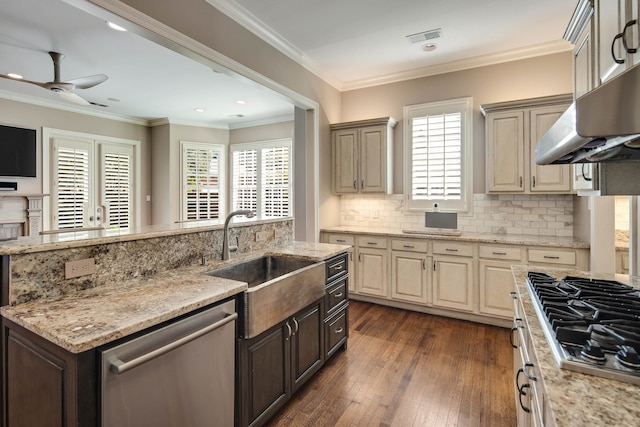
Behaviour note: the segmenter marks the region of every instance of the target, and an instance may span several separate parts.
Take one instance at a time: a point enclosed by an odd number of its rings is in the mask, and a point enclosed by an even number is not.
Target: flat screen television
[[[7,177],[37,177],[37,163],[36,159],[37,155],[36,130],[9,126],[4,125],[0,125],[0,176]]]

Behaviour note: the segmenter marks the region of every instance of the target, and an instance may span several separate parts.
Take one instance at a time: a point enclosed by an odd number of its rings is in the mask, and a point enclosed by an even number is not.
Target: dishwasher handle
[[[136,367],[156,358],[192,341],[237,319],[239,315],[235,312],[212,324],[183,337],[166,345],[127,362],[124,362],[118,359],[111,362],[110,369],[111,372],[117,375],[124,373]]]

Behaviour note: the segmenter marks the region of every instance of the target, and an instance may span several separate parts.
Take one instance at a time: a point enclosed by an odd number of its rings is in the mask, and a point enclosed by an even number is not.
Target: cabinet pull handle
[[[294,329],[293,335],[296,335],[298,333],[299,329],[299,324],[296,318],[295,317],[291,319],[293,320],[295,327],[295,331]]]
[[[523,404],[522,400],[522,396],[526,396],[527,395],[525,391],[523,390],[526,388],[530,388],[530,384],[526,383],[519,388],[518,387],[519,395],[519,403],[521,407],[525,412],[529,413],[531,412],[530,408],[525,407]]]
[[[544,258],[547,259],[558,259],[561,257],[557,256],[549,256],[545,255]]]
[[[353,182],[353,186],[354,190],[357,190],[357,180],[354,180]]]
[[[336,239],[337,242],[342,243],[346,243],[346,240],[344,239]]]
[[[505,256],[508,254],[505,252],[492,252],[493,255],[498,255]]]
[[[358,256],[358,261],[361,262],[362,262],[362,255],[360,252]]]
[[[238,317],[238,313],[233,313],[214,323],[179,339],[164,346],[156,349],[128,362],[124,362],[118,359],[113,361],[110,366],[110,371],[115,374],[122,374],[134,368],[169,352],[196,339],[237,319]]]
[[[412,245],[403,245],[404,248],[414,249],[415,247]]]
[[[286,338],[286,340],[289,340],[292,336],[292,329],[289,323],[290,322],[286,322],[285,324],[288,330],[288,334]]]
[[[341,270],[343,269],[343,266],[340,264],[335,264],[329,267],[330,269]]]
[[[638,22],[634,19],[626,23],[624,28],[622,32],[622,39],[623,47],[626,52],[630,54],[633,54],[637,52],[637,48],[629,48],[626,39],[626,35],[627,29],[634,25]]]
[[[613,59],[615,63],[619,64],[623,64],[625,63],[625,59],[621,59],[616,57],[615,52],[615,45],[617,40],[622,38],[624,41],[623,34],[624,33],[618,33],[614,38],[611,45],[611,54]]]
[[[522,188],[523,186],[523,178],[521,175],[519,178],[519,187]]]
[[[436,261],[434,258],[433,265],[433,271],[436,271]]]
[[[422,259],[422,266],[423,270],[426,270],[426,259]]]
[[[334,330],[334,333],[337,334],[341,334],[344,330],[342,326]]]
[[[376,242],[367,242],[367,245],[378,245],[378,243]]]
[[[334,298],[338,299],[343,297],[343,293],[342,292],[334,294]]]
[[[532,178],[532,187],[534,187],[535,189],[536,185],[536,179],[534,175]]]
[[[448,252],[458,252],[458,249],[448,248],[444,249]]]
[[[515,345],[513,338],[513,333],[517,331],[517,326],[516,328],[515,326],[511,328],[510,337],[509,335],[510,341],[511,346],[515,349],[519,348],[517,347],[519,346]]]
[[[534,375],[529,373],[527,370],[527,368],[534,367],[534,364],[530,362],[526,362],[524,366],[523,367],[523,372],[525,376],[529,379],[533,381],[537,381],[537,379]]]
[[[592,179],[591,177],[587,177],[585,173],[585,169],[587,165],[588,164],[582,163],[582,169],[581,167],[582,176],[585,181],[592,181]]]
[[[365,181],[363,178],[362,183],[362,184],[361,188],[364,189],[365,189]]]
[[[516,291],[512,291],[508,294],[514,299],[517,299],[517,295],[518,295]]]

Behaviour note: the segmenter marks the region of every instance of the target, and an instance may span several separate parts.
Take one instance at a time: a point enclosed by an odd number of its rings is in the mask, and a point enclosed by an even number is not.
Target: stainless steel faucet
[[[244,215],[248,218],[251,218],[255,216],[255,212],[248,210],[238,210],[230,213],[227,217],[224,224],[223,248],[222,249],[222,260],[229,260],[231,256],[231,252],[236,252],[238,249],[238,244],[231,246],[229,244],[229,238],[228,233],[229,223],[232,217],[240,215]]]

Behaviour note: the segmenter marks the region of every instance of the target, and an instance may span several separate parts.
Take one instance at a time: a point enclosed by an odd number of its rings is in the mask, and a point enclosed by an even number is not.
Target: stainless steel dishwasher
[[[237,318],[234,301],[229,301],[175,322],[151,332],[102,351],[101,411],[102,427],[187,427],[234,426],[235,323]]]

